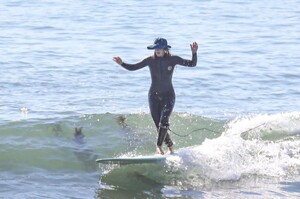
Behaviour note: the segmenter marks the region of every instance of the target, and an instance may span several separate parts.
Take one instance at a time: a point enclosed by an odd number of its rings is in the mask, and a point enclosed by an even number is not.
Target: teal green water
[[[82,156],[88,151],[99,157],[109,157],[123,154],[127,152],[144,154],[147,153],[152,154],[155,150],[156,131],[152,124],[152,120],[148,114],[132,114],[126,115],[126,121],[127,127],[124,127],[118,123],[118,115],[110,114],[104,114],[100,115],[83,115],[79,117],[67,118],[60,120],[53,119],[36,121],[27,121],[11,122],[1,126],[1,130],[2,140],[1,145],[2,151],[1,160],[1,166],[7,169],[25,165],[32,166],[41,166],[50,169],[80,169],[80,164],[76,163],[76,154],[74,157],[74,152],[82,152]],[[173,117],[174,127],[179,135],[185,136],[189,133],[187,137],[180,139],[176,142],[178,146],[182,147],[199,144],[206,138],[211,138],[219,136],[223,128],[223,122],[210,120],[209,119],[191,115],[180,114]],[[77,143],[74,137],[75,127],[83,127],[84,143]],[[193,136],[197,136],[197,141],[191,139]],[[209,128],[209,130],[203,129],[201,128]],[[189,132],[195,130],[195,132]]]

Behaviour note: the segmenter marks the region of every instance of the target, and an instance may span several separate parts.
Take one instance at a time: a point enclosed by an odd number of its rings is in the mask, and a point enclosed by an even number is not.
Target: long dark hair
[[[164,51],[165,51],[165,55],[163,56],[170,57],[171,57],[170,49],[169,48],[165,48]],[[153,57],[156,58],[157,58],[155,51],[154,50],[154,54]]]

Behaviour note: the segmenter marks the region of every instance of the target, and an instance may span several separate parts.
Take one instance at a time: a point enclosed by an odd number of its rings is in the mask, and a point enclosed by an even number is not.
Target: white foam
[[[238,118],[228,124],[228,128],[220,137],[211,140],[207,139],[200,145],[179,150],[178,153],[181,159],[181,167],[186,171],[185,175],[190,178],[194,178],[198,176],[204,177],[210,180],[220,181],[225,180],[238,180],[243,176],[259,175],[275,177],[288,176],[292,173],[299,172],[300,162],[300,138],[296,136],[295,139],[287,136],[296,134],[290,133],[300,130],[300,117],[299,113],[283,113],[272,115],[259,115],[241,118]],[[282,139],[274,140],[252,139],[245,139],[240,135],[244,132],[253,129],[253,133],[259,134],[267,129],[270,129],[270,133],[274,132],[276,128],[280,128],[282,133],[288,135]]]
[[[227,131],[224,133],[229,134],[235,134],[239,135],[243,133],[247,133],[254,136],[256,135],[260,136],[260,133],[270,133],[279,132],[283,133],[287,135],[293,135],[300,134],[300,112],[292,112],[290,113],[280,113],[272,115],[264,114],[254,115],[246,116],[248,117],[237,118],[229,123]]]

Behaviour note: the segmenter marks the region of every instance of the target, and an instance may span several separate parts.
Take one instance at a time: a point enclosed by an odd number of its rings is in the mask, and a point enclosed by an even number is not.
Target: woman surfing
[[[165,142],[171,154],[174,152],[173,147],[173,143],[168,132],[169,126],[169,119],[173,109],[175,102],[175,94],[174,89],[172,83],[172,77],[174,70],[175,65],[180,65],[190,67],[194,67],[197,63],[197,55],[198,45],[195,41],[190,45],[192,53],[192,59],[190,60],[184,59],[178,56],[172,55],[169,50],[171,47],[168,43],[166,39],[162,38],[157,38],[152,45],[148,46],[147,49],[154,50],[154,54],[146,58],[139,62],[134,64],[130,64],[123,62],[120,57],[113,57],[114,61],[126,69],[132,71],[140,69],[148,66],[150,70],[151,78],[152,82],[148,94],[149,106],[152,118],[154,122],[158,132],[157,145],[157,153],[164,154],[164,152],[162,149],[162,143]]]

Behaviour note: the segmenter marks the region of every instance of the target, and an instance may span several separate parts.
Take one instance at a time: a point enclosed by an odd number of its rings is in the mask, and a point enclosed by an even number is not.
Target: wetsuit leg
[[[158,133],[157,146],[161,146],[164,141],[168,147],[172,146],[174,144],[173,143],[167,131],[168,131],[169,122],[169,118],[172,112],[175,102],[175,96],[174,92],[171,92],[166,94],[162,96],[158,96],[157,94],[153,93],[150,92],[148,98],[149,96],[149,105],[152,118],[156,126]]]
[[[149,106],[152,118],[154,122],[157,129],[157,130],[159,129],[159,125],[161,116],[161,110],[160,101],[157,96],[156,96],[153,94],[149,94],[149,98],[148,96],[149,102]]]
[[[158,135],[157,146],[161,146],[163,142],[169,147],[171,147],[173,144],[172,140],[171,140],[169,135],[167,131],[168,131],[169,123],[169,119],[173,109],[175,102],[175,97],[173,94],[169,94],[169,95],[163,97],[162,103],[162,107],[161,112],[159,126]]]
[[[168,135],[169,119],[170,118],[174,105],[175,99],[169,96],[167,96],[163,101],[163,108],[162,108],[160,120],[158,133],[157,146],[161,146],[163,142],[169,147],[171,147],[173,144],[169,134]]]

